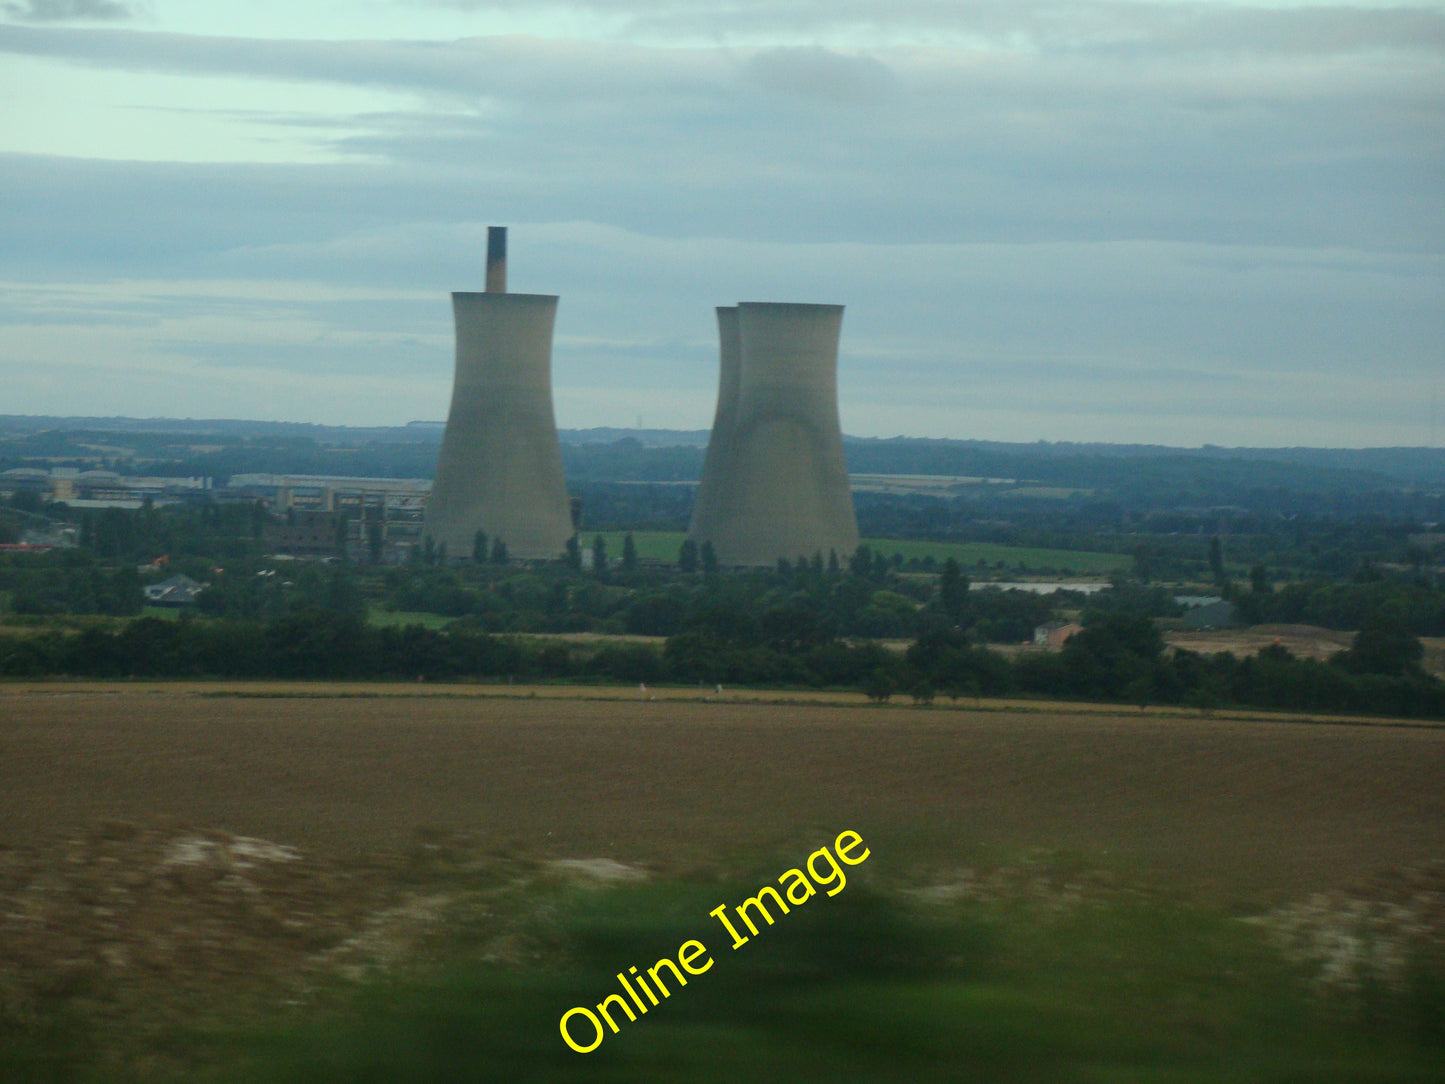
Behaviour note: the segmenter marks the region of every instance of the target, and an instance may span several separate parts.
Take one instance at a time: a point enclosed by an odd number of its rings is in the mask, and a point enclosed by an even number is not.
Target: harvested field
[[[1207,655],[1225,651],[1241,658],[1252,655],[1264,648],[1273,645],[1281,646],[1297,657],[1324,661],[1350,647],[1354,639],[1354,633],[1307,625],[1281,624],[1266,624],[1243,629],[1225,629],[1201,631],[1174,630],[1165,634],[1168,645]],[[1421,666],[1428,672],[1445,678],[1445,637],[1423,637]]]
[[[1004,704],[933,708],[866,706],[856,697],[705,700],[695,691],[583,690],[505,690],[497,687],[113,685],[7,686],[0,694],[0,846],[48,846],[107,820],[189,826],[267,840],[330,860],[402,851],[422,828],[462,833],[486,849],[541,858],[608,858],[665,869],[690,869],[735,856],[756,856],[852,828],[872,842],[880,865],[1008,859],[1032,848],[1069,852],[1223,898],[1270,902],[1353,884],[1381,872],[1445,857],[1445,729],[1415,725],[1302,722],[1283,717],[1204,718],[1190,713]]]
[[[1204,654],[1227,652],[1241,657],[1254,654],[1271,645],[1281,646],[1297,657],[1312,658],[1323,661],[1351,646],[1355,634],[1306,625],[1260,625],[1245,629],[1228,629],[1193,631],[1174,631],[1166,634],[1166,641],[1171,645]]]

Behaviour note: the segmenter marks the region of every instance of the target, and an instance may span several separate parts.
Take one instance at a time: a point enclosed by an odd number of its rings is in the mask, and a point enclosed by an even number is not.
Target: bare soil
[[[1230,629],[1191,631],[1175,631],[1166,634],[1167,644],[1204,654],[1226,652],[1241,656],[1253,655],[1266,646],[1281,645],[1295,656],[1323,660],[1349,648],[1355,634],[1306,625],[1257,625],[1247,629]]]
[[[1445,857],[1445,728],[1302,720],[1285,716],[1205,717],[1192,713],[969,702],[958,707],[866,706],[853,697],[717,698],[689,690],[507,690],[496,687],[120,685],[11,686],[0,689],[0,846],[48,848],[91,832],[104,820],[258,837],[328,862],[401,852],[423,831],[464,834],[484,850],[545,859],[605,857],[660,869],[688,869],[736,856],[787,852],[847,828],[872,841],[879,868],[1013,857],[1034,848],[1074,853],[1197,890],[1267,902],[1356,883],[1378,873]]]
[[[99,1062],[148,1078],[206,1063],[205,1047],[176,1041],[322,1001],[338,982],[455,954],[459,929],[476,958],[522,964],[546,958],[528,928],[545,886],[640,879],[652,873],[776,873],[846,828],[860,832],[873,854],[852,876],[913,889],[919,900],[986,899],[1054,909],[1157,886],[1246,907],[1290,956],[1336,985],[1397,981],[1411,945],[1440,944],[1445,929],[1445,727],[1017,703],[987,702],[950,707],[872,706],[853,695],[681,690],[255,683],[0,686],[0,1021],[25,1030],[55,1011],[85,1022]]]
[[[1267,624],[1248,628],[1194,631],[1172,631],[1165,634],[1166,642],[1171,646],[1187,649],[1204,655],[1226,652],[1242,657],[1252,655],[1270,645],[1282,646],[1295,656],[1323,661],[1350,647],[1354,639],[1354,633],[1307,625]],[[1423,652],[1421,665],[1428,672],[1445,678],[1445,637],[1421,637]]]

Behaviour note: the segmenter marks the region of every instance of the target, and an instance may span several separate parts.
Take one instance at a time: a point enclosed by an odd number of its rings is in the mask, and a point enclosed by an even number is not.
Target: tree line
[[[98,678],[264,678],[338,680],[566,680],[855,689],[883,702],[900,693],[926,704],[937,697],[1032,696],[1136,704],[1178,704],[1206,710],[1239,707],[1445,718],[1445,684],[1420,669],[1421,642],[1389,619],[1377,619],[1360,631],[1352,647],[1327,662],[1295,657],[1277,645],[1248,658],[1167,649],[1153,621],[1139,614],[1095,611],[1060,651],[1008,658],[973,641],[956,627],[938,624],[901,652],[837,637],[805,607],[774,607],[753,619],[723,607],[705,614],[661,643],[575,643],[486,633],[459,623],[448,629],[371,626],[357,613],[307,609],[260,621],[137,618],[117,628],[0,637],[0,675],[12,677],[80,676]]]

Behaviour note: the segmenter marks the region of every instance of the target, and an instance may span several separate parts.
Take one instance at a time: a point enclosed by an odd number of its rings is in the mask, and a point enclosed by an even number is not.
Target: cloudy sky
[[[1377,4],[1132,0],[572,0],[0,0],[0,413],[227,417],[380,425],[445,417],[452,379],[450,290],[481,289],[486,225],[510,225],[510,288],[561,295],[553,376],[559,425],[703,428],[711,422],[716,378],[715,306],[748,299],[846,304],[839,378],[843,428],[851,434],[1244,445],[1423,445],[1445,441],[1445,0]]]

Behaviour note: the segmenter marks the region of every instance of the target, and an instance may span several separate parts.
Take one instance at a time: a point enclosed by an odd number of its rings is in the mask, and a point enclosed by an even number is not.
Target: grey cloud
[[[300,80],[454,94],[471,97],[498,94],[517,99],[574,101],[581,92],[672,89],[699,82],[733,64],[717,55],[697,55],[691,51],[511,37],[468,38],[449,42],[276,40],[96,29],[82,31],[0,25],[0,53],[55,57],[104,69]]]
[[[59,22],[77,20],[113,21],[133,18],[137,13],[137,6],[112,0],[26,0],[26,3],[4,3],[0,8],[8,18],[29,22]]]
[[[892,98],[899,91],[899,82],[891,70],[882,62],[870,56],[849,56],[818,47],[769,49],[758,53],[749,59],[745,66],[750,77],[767,90],[789,96],[832,104],[849,105],[878,104]]]
[[[615,18],[625,34],[716,40],[756,40],[769,35],[794,35],[804,39],[842,35],[875,40],[946,35],[978,45],[1067,50],[1135,50],[1317,53],[1358,52],[1378,48],[1440,49],[1445,46],[1445,18],[1436,7],[1407,3],[1388,7],[1323,5],[1282,9],[1268,5],[1054,0],[871,0],[730,0],[563,0],[542,6],[561,11],[580,11]],[[412,0],[416,3],[461,10],[509,12],[538,5],[511,0]]]
[[[384,114],[280,118],[363,160],[318,166],[185,165],[0,155],[0,278],[76,282],[138,277],[346,283],[437,298],[361,305],[299,301],[292,315],[338,331],[330,346],[195,344],[187,352],[240,380],[266,363],[300,372],[344,366],[347,328],[381,344],[354,348],[366,372],[422,365],[446,395],[447,291],[479,284],[485,224],[512,223],[514,288],[561,294],[556,371],[560,396],[599,385],[658,388],[693,404],[688,424],[706,424],[715,377],[712,305],[764,298],[844,302],[844,409],[877,419],[877,404],[897,401],[931,418],[903,431],[970,436],[975,387],[987,411],[1046,417],[1022,385],[1076,381],[1086,410],[1108,414],[1109,397],[1137,373],[1143,397],[1174,403],[1205,440],[1264,400],[1275,413],[1365,420],[1398,408],[1398,388],[1438,370],[1438,317],[1445,300],[1445,65],[1425,20],[1418,27],[1425,48],[1387,46],[1389,17],[1361,18],[1357,50],[1347,14],[1219,10],[1208,34],[1198,6],[1091,5],[953,6],[955,22],[1002,41],[1019,25],[1056,52],[938,47],[681,48],[491,37],[450,42],[266,41],[0,25],[0,49],[116,69],[305,80],[415,92]],[[782,5],[801,27],[810,11],[859,22],[870,6],[845,0],[842,7]],[[1282,29],[1262,47],[1234,47],[1272,19]],[[1343,423],[1314,442],[1350,442]],[[118,313],[116,335],[139,333]],[[1316,400],[1288,405],[1300,386]],[[882,99],[887,114],[857,106]]]

